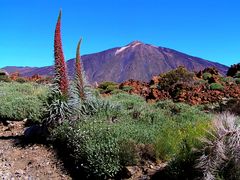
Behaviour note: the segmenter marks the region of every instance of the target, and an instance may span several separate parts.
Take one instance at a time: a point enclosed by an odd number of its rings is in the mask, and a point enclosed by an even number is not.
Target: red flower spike
[[[79,94],[80,98],[83,100],[85,99],[84,88],[83,73],[82,74],[81,60],[80,51],[80,47],[82,40],[82,38],[81,38],[78,43],[76,53],[76,57],[75,70],[75,74],[77,87]]]
[[[55,66],[55,76],[59,76],[56,78],[60,78],[58,80],[58,84],[61,92],[65,95],[67,96],[68,94],[69,83],[68,80],[66,63],[65,63],[63,51],[62,47],[61,34],[61,9],[58,18],[58,20],[56,26],[54,40],[54,48]]]

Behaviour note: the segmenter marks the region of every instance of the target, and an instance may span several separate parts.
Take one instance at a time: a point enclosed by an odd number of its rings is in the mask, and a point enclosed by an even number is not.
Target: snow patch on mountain
[[[142,43],[138,42],[134,44],[131,46],[133,48],[141,44]]]
[[[135,48],[137,46],[143,44],[140,42],[134,42],[126,46],[122,47],[121,48],[116,50],[115,55],[117,55],[122,52],[128,48]]]
[[[126,49],[130,47],[129,45],[127,46],[121,47],[121,48],[116,50],[115,55],[116,55],[122,52]]]

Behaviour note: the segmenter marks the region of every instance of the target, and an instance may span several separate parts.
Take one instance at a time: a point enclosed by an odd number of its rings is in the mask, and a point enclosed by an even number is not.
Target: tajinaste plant
[[[80,53],[80,48],[82,40],[82,37],[79,42],[78,42],[76,54],[75,71],[75,77],[72,88],[71,87],[70,99],[69,103],[71,107],[72,111],[70,120],[71,119],[73,121],[80,120],[92,115],[101,111],[114,110],[120,107],[105,100],[96,97],[89,86],[85,77],[85,73],[82,65]]]
[[[55,82],[58,86],[63,95],[68,96],[68,92],[69,84],[68,80],[66,63],[65,63],[63,51],[62,47],[61,34],[61,11],[60,11],[57,22],[55,31],[54,42],[54,49],[55,67]]]
[[[84,101],[86,98],[86,96],[84,90],[84,80],[82,66],[80,52],[80,46],[82,41],[82,37],[78,43],[76,52],[76,56],[75,71],[75,80],[76,86],[78,93],[80,99]]]
[[[55,31],[54,42],[54,49],[55,65],[55,69],[54,82],[51,88],[51,93],[49,96],[47,104],[47,108],[46,117],[44,123],[47,127],[53,127],[61,123],[65,120],[69,118],[70,114],[69,101],[69,85],[66,65],[62,48],[61,33],[61,11],[60,11],[57,22]]]

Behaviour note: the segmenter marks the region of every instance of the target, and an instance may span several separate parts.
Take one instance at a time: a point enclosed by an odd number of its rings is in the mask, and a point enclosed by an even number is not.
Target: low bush
[[[101,94],[107,93],[111,93],[113,91],[118,89],[118,84],[114,82],[110,82],[106,81],[107,82],[102,82],[98,87],[99,90]]]
[[[44,108],[44,102],[45,102],[47,98],[48,90],[45,86],[41,86],[36,84],[24,83],[25,84],[13,83],[0,83],[0,118],[5,119],[18,120],[22,120],[26,118],[33,121],[41,121],[41,118],[43,114]]]
[[[231,66],[228,70],[227,75],[228,76],[234,77],[238,72],[239,70],[240,72],[240,63],[232,65]]]
[[[198,79],[194,84],[195,85],[207,84],[209,82],[207,81],[202,79]]]
[[[230,83],[234,82],[234,78],[232,77],[222,77],[220,78],[222,82],[229,83]]]
[[[210,85],[210,89],[213,90],[221,90],[221,92],[224,88],[224,86],[218,83],[213,83],[211,84]]]
[[[15,81],[19,83],[24,83],[28,82],[25,78],[19,77],[15,80]]]
[[[203,79],[206,80],[207,80],[212,77],[212,74],[211,74],[207,72],[206,71],[203,75]]]
[[[126,93],[126,92],[120,89],[116,89],[112,91],[111,92],[112,96],[113,95],[117,94]]]
[[[72,126],[68,124],[63,125],[54,130],[54,137],[56,137],[58,141],[65,142],[67,143],[68,149],[70,156],[72,156],[74,161],[76,165],[82,168],[91,178],[95,177],[104,179],[107,177],[111,177],[115,175],[120,169],[119,153],[119,149],[117,145],[117,141],[112,132],[109,128],[101,123],[103,122],[89,121],[85,123],[79,123]]]
[[[122,85],[121,90],[128,92],[134,88],[130,86],[123,86]]]
[[[207,133],[204,131],[210,127],[210,116],[205,114],[199,109],[196,107],[191,107],[188,105],[180,103],[173,103],[169,101],[156,104],[156,106],[165,109],[165,113],[174,118],[171,119],[162,125],[164,130],[157,138],[155,146],[156,146],[157,155],[160,159],[167,160],[173,159],[175,157],[180,155],[182,150],[183,145],[187,146],[191,149],[199,146],[198,138]]]
[[[236,84],[240,84],[240,78],[236,78],[235,80]]]
[[[238,71],[234,77],[235,78],[240,78],[240,71]]]
[[[110,86],[117,86],[117,83],[108,81],[104,82],[103,82],[99,84],[98,88],[105,89],[106,89]]]
[[[120,164],[123,166],[137,165],[140,159],[141,158],[139,154],[139,150],[136,142],[130,139],[131,140],[123,140],[118,142],[119,144],[119,154]]]
[[[0,82],[11,82],[11,79],[6,75],[0,75]]]
[[[160,85],[160,89],[166,90],[168,91],[172,86],[173,85],[177,83],[188,83],[193,82],[194,73],[187,71],[183,66],[182,68],[181,66],[176,69],[168,72],[160,76],[160,80],[159,85]]]

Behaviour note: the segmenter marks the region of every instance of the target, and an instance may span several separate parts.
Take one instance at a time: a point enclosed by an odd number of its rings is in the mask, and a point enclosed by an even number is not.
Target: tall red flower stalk
[[[87,97],[85,97],[84,88],[84,84],[83,75],[81,63],[80,49],[81,41],[82,43],[82,38],[81,38],[78,43],[76,52],[76,56],[75,71],[76,84],[79,95],[82,100],[83,100]]]
[[[61,9],[58,18],[58,20],[56,26],[54,40],[54,48],[55,66],[55,78],[57,79],[57,83],[59,87],[62,94],[67,96],[68,94],[69,83],[68,80],[66,63],[65,63],[63,51],[62,47],[61,32]]]

